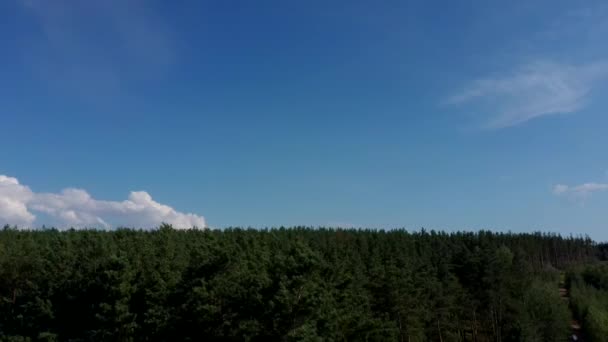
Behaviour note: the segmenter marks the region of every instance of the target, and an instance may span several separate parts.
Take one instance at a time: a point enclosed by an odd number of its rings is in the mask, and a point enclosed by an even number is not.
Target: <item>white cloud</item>
[[[18,225],[31,225],[34,221],[36,217],[32,213],[28,211],[26,204],[32,198],[33,194],[29,188],[20,184],[16,178],[0,175],[0,221],[6,221],[6,223],[10,223]]]
[[[558,184],[553,187],[553,193],[556,195],[560,195],[565,193],[568,192],[569,188],[567,185],[559,184]]]
[[[592,193],[599,192],[608,191],[608,184],[604,183],[587,183],[575,186],[571,186],[560,184],[555,185],[553,188],[553,193],[556,195],[563,195],[568,194],[572,195],[585,197],[591,195]]]
[[[589,102],[592,89],[598,81],[608,76],[608,62],[598,62],[578,66],[546,62],[541,62],[528,65],[508,74],[500,74],[475,80],[458,92],[447,99],[447,104],[473,104],[478,106],[477,110],[483,111],[490,117],[483,125],[487,128],[502,128],[517,125],[539,117],[551,115],[575,112],[582,109]]]
[[[148,228],[156,227],[163,222],[171,224],[177,228],[206,227],[205,218],[195,214],[179,212],[169,206],[154,201],[148,193],[143,191],[131,192],[127,200],[121,201],[109,201],[93,199],[85,190],[71,188],[65,189],[58,193],[36,193],[20,183],[16,178],[0,175],[0,224],[14,224],[19,226],[32,227],[36,222],[36,216],[34,212],[47,215],[63,227],[103,227],[124,226]]]

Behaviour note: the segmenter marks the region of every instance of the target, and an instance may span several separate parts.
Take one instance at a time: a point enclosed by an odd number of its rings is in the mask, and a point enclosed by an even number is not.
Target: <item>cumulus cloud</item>
[[[123,201],[109,201],[95,199],[83,189],[67,188],[58,193],[35,193],[28,187],[19,183],[16,178],[0,175],[0,224],[12,224],[27,227],[33,226],[37,221],[36,213],[46,215],[64,227],[100,227],[107,228],[117,226],[126,226],[148,228],[155,227],[164,222],[172,225],[177,228],[206,227],[205,218],[195,214],[179,212],[169,206],[156,202],[147,192],[141,191],[131,192],[128,198]]]
[[[583,196],[583,197],[591,195],[592,193],[599,192],[608,191],[608,184],[604,183],[585,183],[580,185],[574,186],[570,186],[562,184],[558,184],[553,187],[553,193],[556,195],[569,195]]]
[[[608,63],[603,61],[581,65],[570,65],[547,62],[538,62],[527,65],[509,73],[501,73],[488,77],[475,80],[448,98],[446,102],[453,105],[469,104],[478,106],[477,110],[484,112],[489,117],[484,124],[484,128],[503,128],[520,124],[536,118],[551,115],[575,112],[582,109],[589,103],[591,91],[598,81],[604,79],[608,76]]]
[[[20,184],[16,178],[0,175],[0,221],[4,221],[19,225],[29,225],[33,223],[36,217],[28,210],[26,204],[33,196],[33,195],[29,188]]]

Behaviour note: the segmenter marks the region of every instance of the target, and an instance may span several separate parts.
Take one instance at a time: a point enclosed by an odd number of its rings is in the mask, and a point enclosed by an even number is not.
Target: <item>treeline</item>
[[[583,331],[590,341],[608,342],[608,264],[604,263],[593,264],[574,268],[567,275],[567,282],[570,292],[572,309],[577,318],[582,324]]]
[[[0,232],[0,341],[442,341],[560,341],[568,336],[569,312],[558,293],[559,269],[596,260],[599,253],[596,244],[588,238],[562,237],[557,235],[494,233],[488,231],[459,233],[320,229],[301,228],[258,230],[176,230],[164,226],[154,231],[120,230],[21,231],[7,227]]]

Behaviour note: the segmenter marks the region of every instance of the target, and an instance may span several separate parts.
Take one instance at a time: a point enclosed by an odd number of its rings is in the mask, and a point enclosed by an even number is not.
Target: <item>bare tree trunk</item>
[[[477,326],[476,311],[477,310],[473,309],[473,330],[472,328],[473,336],[473,341],[476,342],[477,342]]]
[[[496,313],[494,309],[494,307],[492,307],[491,312],[492,327],[493,333],[494,336],[496,341],[499,342],[498,331],[497,321],[496,317]]]
[[[404,339],[402,325],[401,316],[399,312],[398,314],[399,329],[400,337],[400,341],[403,342],[404,342]],[[409,341],[409,338],[408,339]]]

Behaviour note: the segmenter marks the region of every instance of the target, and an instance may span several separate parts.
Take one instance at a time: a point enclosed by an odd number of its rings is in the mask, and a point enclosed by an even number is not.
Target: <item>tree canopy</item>
[[[22,231],[7,227],[0,232],[0,341],[197,341],[201,340],[242,341],[559,341],[568,335],[569,311],[558,292],[559,270],[595,261],[602,252],[590,238],[561,237],[557,235],[480,232],[392,231],[328,229],[299,227],[274,229],[176,230],[164,226],[152,231],[121,229],[113,231],[83,230],[54,230]],[[606,305],[598,302],[597,306],[582,308],[591,325],[606,326]],[[608,281],[603,270],[598,277],[585,273],[579,277],[595,288],[607,288]]]

